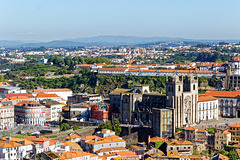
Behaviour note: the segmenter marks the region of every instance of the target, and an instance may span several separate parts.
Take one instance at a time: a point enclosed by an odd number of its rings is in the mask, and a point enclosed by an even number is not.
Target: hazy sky
[[[24,40],[47,41],[59,39],[66,39],[90,36],[107,35],[118,35],[172,37],[176,37],[200,39],[240,39],[240,0],[0,0],[0,40]]]

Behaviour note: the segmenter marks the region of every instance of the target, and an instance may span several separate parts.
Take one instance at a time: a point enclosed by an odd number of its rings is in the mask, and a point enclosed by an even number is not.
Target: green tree
[[[70,129],[70,128],[69,124],[65,123],[62,123],[60,126],[61,131],[65,131]]]
[[[217,152],[225,156],[228,156],[229,153],[228,152],[224,150],[219,150],[221,151]]]
[[[237,154],[236,150],[231,150],[228,155],[228,156],[230,160],[235,160],[239,159],[238,152]]]
[[[113,119],[112,126],[113,126],[113,130],[118,137],[121,133],[122,131],[122,129],[120,126],[120,123],[118,118],[114,118],[116,119]]]
[[[158,149],[159,149],[164,142],[155,142],[155,148]]]
[[[79,129],[78,126],[74,126],[73,129],[74,130],[78,130]]]

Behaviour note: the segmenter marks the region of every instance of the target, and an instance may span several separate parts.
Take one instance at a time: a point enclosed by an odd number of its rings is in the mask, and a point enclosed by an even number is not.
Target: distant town
[[[120,46],[116,47],[102,46],[58,48],[45,48],[44,46],[37,48],[12,47],[0,49],[0,64],[1,68],[0,79],[0,158],[8,160],[37,159],[56,160],[64,159],[89,160],[125,160],[130,159],[141,160],[236,160],[240,158],[240,44],[223,42],[211,44],[203,43],[193,45],[182,42],[160,42],[129,46]]]

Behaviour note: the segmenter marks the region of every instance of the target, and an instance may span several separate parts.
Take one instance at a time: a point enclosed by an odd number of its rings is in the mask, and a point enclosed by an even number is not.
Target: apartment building
[[[44,125],[45,123],[45,106],[43,106],[39,103],[35,101],[22,101],[18,103],[14,106],[14,111],[16,119],[16,122],[19,124],[25,124],[40,125]]]
[[[68,97],[72,96],[73,93],[72,90],[65,88],[61,89],[35,89],[30,92],[33,96],[35,96],[39,93],[42,92],[46,94],[55,94],[64,99],[65,101],[66,99],[67,101]]]
[[[240,123],[238,123],[236,124],[230,125],[229,128],[228,132],[232,133],[231,134],[231,142],[234,143],[239,143],[240,141]]]
[[[229,143],[230,141],[231,143],[231,134],[228,130],[222,129],[217,129],[216,134],[215,132],[214,147],[216,150],[220,150],[224,149],[224,144],[228,145]]]
[[[176,140],[178,139],[169,139],[171,140],[166,141],[167,145],[167,151],[178,151],[178,154],[181,155],[192,155],[193,153],[193,145],[195,145],[191,142],[183,139]]]
[[[5,137],[0,140],[0,158],[2,158],[6,160],[22,160],[26,158],[30,158],[31,155],[35,153],[34,152],[35,144],[32,142],[28,140],[16,138],[9,137]]]
[[[198,99],[198,106],[199,122],[205,120],[218,120],[218,98],[216,98],[212,96],[199,96]]]
[[[14,115],[14,106],[5,104],[6,105],[4,105],[0,103],[0,125],[1,123],[0,128],[1,130],[6,129],[6,130],[14,127],[15,126]]]

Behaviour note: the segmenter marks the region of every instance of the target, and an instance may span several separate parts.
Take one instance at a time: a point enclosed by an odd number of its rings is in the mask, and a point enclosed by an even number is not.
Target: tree
[[[70,128],[69,124],[65,123],[62,123],[60,126],[61,131],[65,131],[70,129]]]
[[[119,119],[116,118],[112,120],[114,121],[112,122],[109,120],[104,123],[100,124],[99,123],[98,129],[100,130],[104,129],[108,129],[114,131],[116,135],[120,136],[118,135],[120,135],[122,131],[122,127],[121,129]]]
[[[224,150],[219,150],[221,151],[217,152],[225,156],[228,156],[229,153],[228,152]]]
[[[115,134],[119,136],[121,134],[122,130],[122,127],[121,129],[119,119],[115,118],[114,120],[113,118],[112,127],[113,125],[113,129],[115,133]]]
[[[74,126],[73,129],[74,130],[78,130],[79,129],[78,126]]]
[[[234,150],[231,150],[228,155],[229,159],[231,160],[235,160],[239,159],[238,153]]]

